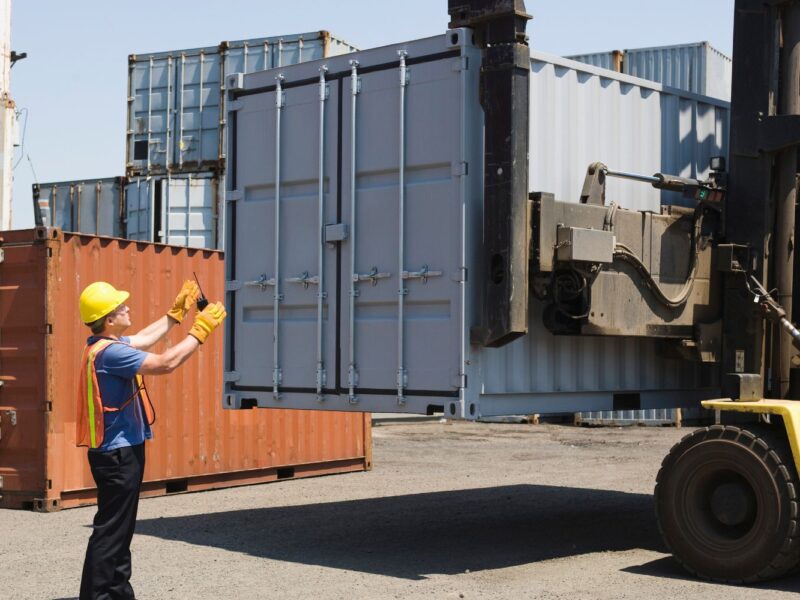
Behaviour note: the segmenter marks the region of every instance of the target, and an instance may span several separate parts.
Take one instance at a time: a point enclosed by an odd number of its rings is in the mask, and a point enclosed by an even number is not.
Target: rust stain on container
[[[75,394],[80,352],[90,332],[78,318],[78,295],[91,281],[104,280],[130,292],[132,333],[166,313],[183,281],[196,273],[206,295],[213,301],[224,297],[224,259],[219,252],[64,233],[54,228],[2,232],[3,261],[0,265],[0,495],[0,507],[51,511],[95,502],[94,484],[86,458],[86,448],[75,448]],[[157,413],[153,442],[149,442],[143,496],[226,487],[296,477],[371,469],[371,423],[369,414],[260,409],[233,412],[222,409],[222,335],[215,335],[171,375],[148,378],[147,385]],[[191,315],[152,350],[159,352],[184,338],[191,324]]]

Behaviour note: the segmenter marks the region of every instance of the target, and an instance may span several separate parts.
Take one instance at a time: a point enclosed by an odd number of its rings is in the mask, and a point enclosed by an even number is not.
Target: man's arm
[[[198,283],[186,279],[172,306],[165,316],[152,323],[136,334],[130,337],[130,345],[138,349],[147,350],[164,337],[175,324],[181,322],[191,307],[195,304],[200,293]]]
[[[137,373],[144,375],[158,375],[170,373],[188,359],[216,328],[220,325],[227,315],[224,305],[220,301],[207,306],[203,311],[197,314],[187,337],[175,346],[160,354],[147,353]]]
[[[197,349],[201,343],[194,337],[189,334],[186,338],[171,348],[160,354],[147,353],[147,354],[139,369],[138,373],[142,375],[159,375],[171,373],[191,356]]]
[[[163,338],[177,322],[165,314],[164,316],[149,325],[134,335],[130,336],[130,345],[138,349],[147,350]]]

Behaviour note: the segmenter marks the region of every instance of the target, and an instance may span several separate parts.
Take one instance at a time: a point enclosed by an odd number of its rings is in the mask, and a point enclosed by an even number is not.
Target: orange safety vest
[[[97,448],[102,445],[104,438],[104,413],[121,411],[125,408],[141,393],[142,404],[148,425],[152,425],[155,420],[155,413],[144,385],[143,377],[137,373],[135,378],[136,388],[131,396],[118,408],[107,407],[103,405],[96,370],[95,363],[101,352],[114,343],[126,343],[116,340],[103,338],[84,349],[79,377],[79,388],[77,402],[76,437],[76,446],[87,446],[91,448]]]

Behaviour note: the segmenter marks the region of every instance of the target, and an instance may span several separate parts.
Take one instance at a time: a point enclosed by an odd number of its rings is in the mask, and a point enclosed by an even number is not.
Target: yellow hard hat
[[[127,291],[117,290],[110,283],[99,281],[91,284],[84,289],[79,298],[79,308],[82,321],[87,324],[92,323],[111,313],[114,309],[121,305],[130,295]]]

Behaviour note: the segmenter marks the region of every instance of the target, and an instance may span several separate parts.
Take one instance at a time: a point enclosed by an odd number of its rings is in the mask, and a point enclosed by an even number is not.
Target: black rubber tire
[[[657,477],[655,492],[656,514],[662,537],[675,558],[690,572],[702,578],[729,583],[753,583],[778,577],[794,569],[800,560],[800,535],[798,519],[798,478],[783,426],[750,426],[746,429],[718,425],[695,431],[682,439],[665,458]]]

